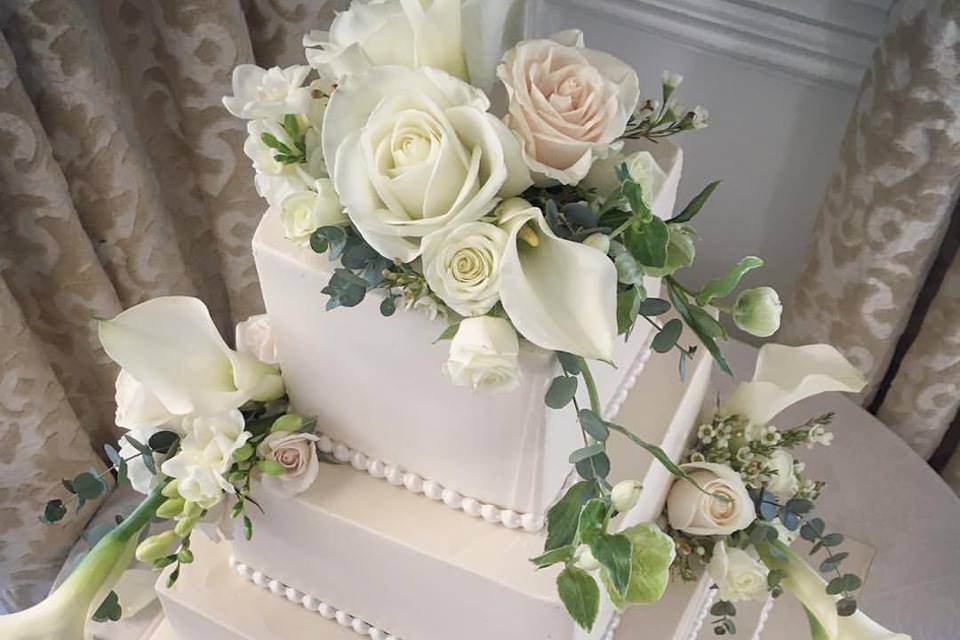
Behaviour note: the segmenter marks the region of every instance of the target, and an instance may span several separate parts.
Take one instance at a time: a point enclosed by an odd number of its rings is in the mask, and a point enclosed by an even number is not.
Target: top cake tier
[[[368,458],[374,458],[483,503],[540,518],[558,494],[570,470],[567,454],[578,447],[581,436],[572,410],[553,411],[544,405],[544,393],[559,369],[555,355],[526,342],[521,342],[521,384],[516,390],[496,395],[451,385],[441,371],[449,350],[446,342],[434,343],[447,324],[417,312],[400,312],[388,319],[379,313],[379,299],[371,295],[356,308],[325,311],[327,296],[322,293],[335,266],[308,248],[300,248],[284,238],[276,210],[265,215],[254,237],[253,249],[264,298],[290,399],[299,413],[318,417],[318,430]],[[613,366],[598,364],[593,368],[607,418],[614,416],[644,361],[648,346],[649,328],[638,324],[628,341],[618,343]],[[683,159],[679,146],[663,141],[649,149],[668,176],[652,207],[656,215],[668,218],[673,208]],[[659,281],[649,278],[645,284],[648,291],[659,291]]]

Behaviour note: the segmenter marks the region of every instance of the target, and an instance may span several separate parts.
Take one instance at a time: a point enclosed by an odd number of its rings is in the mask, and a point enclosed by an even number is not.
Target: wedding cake
[[[522,40],[522,0],[355,0],[325,31],[305,34],[307,66],[237,66],[225,108],[248,123],[244,150],[254,164],[256,188],[268,205],[252,244],[267,313],[238,324],[234,348],[223,339],[202,300],[183,296],[156,297],[98,323],[104,352],[119,365],[116,422],[125,432],[117,447],[106,446],[112,472],[146,497],[98,541],[60,588],[33,608],[0,619],[0,636],[19,640],[87,638],[89,622],[117,621],[135,607],[121,577],[133,557],[163,572],[157,588],[169,626],[178,640],[269,640],[366,636],[374,640],[614,640],[621,612],[637,604],[645,632],[659,639],[691,640],[708,624],[716,635],[733,635],[737,610],[755,639],[771,602],[788,591],[805,606],[813,638],[896,638],[858,609],[859,576],[841,570],[843,538],[812,513],[824,483],[807,478],[792,449],[830,444],[829,414],[786,429],[771,423],[786,406],[823,391],[860,392],[866,381],[843,356],[829,345],[763,346],[754,376],[726,398],[705,402],[712,367],[731,375],[721,347],[730,325],[764,338],[779,328],[780,298],[771,287],[740,289],[742,276],[764,263],[749,255],[698,288],[682,277],[697,255],[693,222],[719,183],[710,183],[682,207],[675,207],[684,154],[670,138],[707,127],[707,110],[679,106],[677,74],[663,72],[657,96],[642,99],[637,72],[611,55],[587,47],[579,30]],[[62,481],[68,497],[48,500],[41,519],[53,524],[108,489],[95,469]],[[798,536],[811,543],[819,573],[790,547]]]

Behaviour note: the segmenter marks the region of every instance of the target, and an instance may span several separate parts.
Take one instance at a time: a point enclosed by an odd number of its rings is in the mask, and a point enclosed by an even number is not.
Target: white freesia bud
[[[703,462],[680,465],[682,469],[687,472],[700,488],[683,479],[675,481],[667,497],[667,512],[670,525],[676,529],[695,535],[727,535],[747,527],[757,518],[754,505],[739,474],[729,466],[715,463]]]
[[[594,571],[600,568],[600,564],[594,556],[589,546],[585,545],[581,545],[577,550],[574,562],[575,566],[585,571],[590,572]]]
[[[642,484],[638,481],[630,480],[620,482],[614,486],[611,492],[611,501],[614,508],[619,512],[625,512],[630,510],[637,504],[642,492]]]
[[[499,298],[500,265],[508,238],[507,233],[495,225],[483,222],[466,223],[449,231],[440,231],[425,238],[423,244],[423,271],[431,290],[443,300],[451,309],[464,316],[473,316],[485,314],[496,304]]]
[[[460,386],[470,386],[476,390],[510,391],[519,385],[520,370],[518,361],[519,341],[515,331],[510,322],[504,319],[490,316],[465,318],[460,324],[457,333],[451,341],[449,358],[444,367],[444,371],[453,384]]]
[[[280,218],[285,237],[300,246],[308,246],[311,234],[321,227],[347,224],[348,219],[330,179],[320,178],[314,184],[314,190],[297,192],[286,196],[282,201]]]
[[[683,75],[665,70],[663,70],[661,78],[661,83],[665,86],[674,89],[682,83],[683,79]]]
[[[734,320],[738,327],[747,332],[758,337],[769,337],[779,329],[782,306],[777,292],[772,287],[760,287],[758,288],[745,290],[737,298],[732,315]]]
[[[592,234],[583,240],[583,244],[596,249],[606,255],[610,249],[610,237],[606,234],[598,232],[593,234]]]
[[[722,539],[715,545],[712,558],[707,568],[710,576],[719,588],[718,598],[731,602],[758,601],[767,596],[767,577],[769,570],[758,558],[751,548],[750,552],[734,547],[728,548]]]
[[[793,455],[785,449],[777,448],[769,455],[766,467],[771,472],[766,487],[779,498],[786,500],[794,496],[799,489],[799,481],[795,472]]]
[[[249,354],[266,364],[275,365],[279,364],[276,346],[268,316],[263,314],[253,316],[237,324],[235,331],[235,339],[237,351]]]
[[[252,64],[240,64],[234,70],[232,78],[233,96],[227,96],[222,99],[224,106],[235,116],[246,119],[266,118],[279,121],[287,114],[303,114],[308,110],[309,91],[301,86],[311,70],[308,65],[297,65],[284,68],[276,67],[264,69]]]
[[[185,501],[195,502],[205,509],[209,509],[220,502],[224,493],[233,494],[235,489],[224,476],[233,464],[232,454],[247,442],[251,434],[244,430],[245,424],[242,414],[236,409],[219,415],[190,417],[184,420],[184,428],[187,434],[181,441],[178,454],[162,463],[161,470],[164,474],[177,480],[177,491]]]
[[[649,208],[660,191],[665,181],[666,175],[654,158],[648,151],[636,151],[625,155],[621,154],[614,154],[604,159],[596,161],[582,183],[586,187],[596,189],[599,195],[606,197],[613,193],[620,185],[617,175],[617,167],[625,163],[631,180],[640,186],[643,201]]]

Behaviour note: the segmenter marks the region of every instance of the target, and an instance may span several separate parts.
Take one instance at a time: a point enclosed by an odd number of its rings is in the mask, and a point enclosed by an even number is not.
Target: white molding
[[[533,31],[542,34],[556,26],[557,11],[571,9],[591,13],[611,23],[623,24],[682,42],[687,45],[742,60],[818,83],[850,89],[858,86],[886,22],[886,10],[889,0],[718,0],[533,0],[530,18]]]

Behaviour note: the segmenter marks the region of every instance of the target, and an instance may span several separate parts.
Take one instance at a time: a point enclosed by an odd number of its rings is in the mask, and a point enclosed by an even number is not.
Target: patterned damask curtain
[[[329,24],[334,3],[310,0],[0,0],[0,405],[0,609],[16,610],[41,598],[96,504],[52,527],[38,522],[40,508],[59,488],[59,479],[102,464],[95,451],[118,435],[113,423],[113,381],[117,372],[98,345],[95,320],[160,294],[185,294],[203,297],[222,329],[262,309],[249,243],[264,206],[253,189],[252,170],[241,150],[246,128],[221,107],[220,97],[230,92],[231,69],[240,62],[265,65],[302,63],[302,32]]]
[[[841,348],[867,375],[871,383],[863,398],[866,406],[941,472],[960,494],[960,427],[957,423],[960,390],[960,215],[957,211],[960,182],[960,4],[954,0],[900,0],[892,7],[888,28],[862,84],[842,145],[840,161],[824,200],[815,231],[815,238],[785,318],[781,338],[796,343],[824,340]]]

